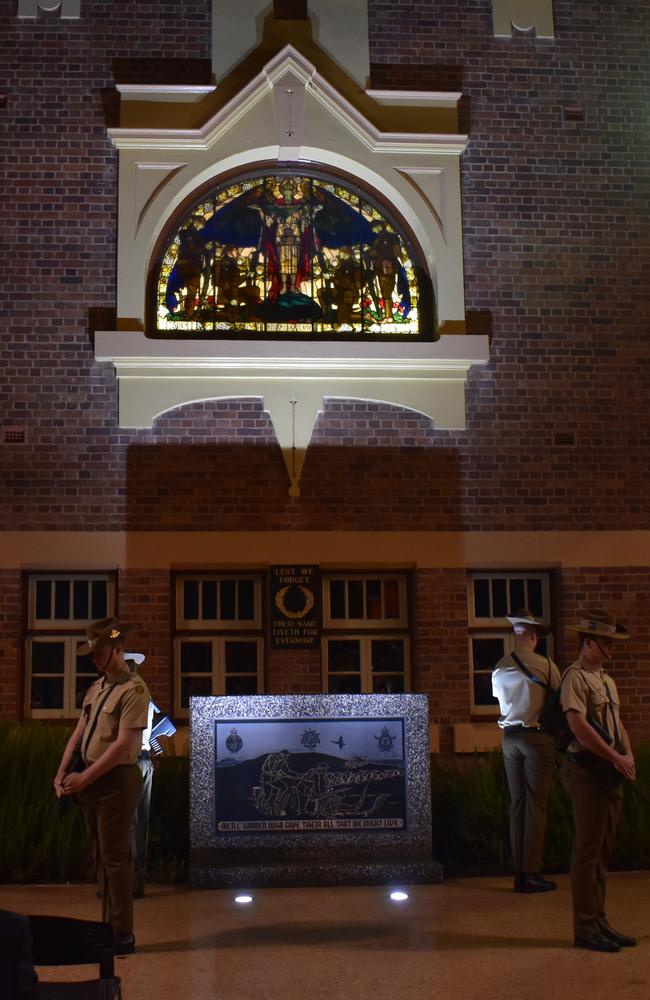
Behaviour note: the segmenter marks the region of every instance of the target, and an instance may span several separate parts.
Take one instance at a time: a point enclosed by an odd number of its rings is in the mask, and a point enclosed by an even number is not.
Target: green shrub
[[[497,751],[487,754],[476,754],[468,758],[438,758],[433,756],[431,761],[433,852],[448,876],[469,875],[505,874],[511,871],[509,848],[508,815],[509,799],[501,754]],[[624,785],[625,799],[610,868],[630,870],[650,867],[650,744],[640,744],[635,750],[637,765],[637,782]],[[549,798],[545,847],[545,869],[551,872],[569,871],[573,830],[571,804],[556,771]]]
[[[57,882],[93,879],[80,811],[70,801],[58,802],[51,783],[71,729],[34,722],[20,726],[0,722],[0,882]],[[448,876],[502,874],[510,872],[508,833],[508,797],[501,755],[497,752],[466,757],[431,757],[433,852]],[[187,879],[189,851],[189,767],[187,758],[167,755],[157,760],[153,788],[148,861],[151,880],[178,883]],[[637,747],[638,779],[635,786],[625,785],[625,803],[611,867],[629,869],[650,868],[650,743]],[[557,775],[549,799],[545,860],[548,871],[568,871],[572,836],[571,808]]]

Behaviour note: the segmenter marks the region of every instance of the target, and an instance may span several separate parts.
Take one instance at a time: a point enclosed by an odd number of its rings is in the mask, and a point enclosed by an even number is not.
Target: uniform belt
[[[542,733],[546,732],[541,726],[508,725],[503,727],[504,734],[512,734],[526,732]]]

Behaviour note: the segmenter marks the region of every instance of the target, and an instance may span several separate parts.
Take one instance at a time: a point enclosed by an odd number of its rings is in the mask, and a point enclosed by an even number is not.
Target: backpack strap
[[[546,657],[549,663],[549,681],[547,682],[543,681],[538,678],[527,668],[519,657],[516,652],[512,652],[511,655],[517,666],[527,677],[532,682],[547,689],[550,689],[550,658]]]

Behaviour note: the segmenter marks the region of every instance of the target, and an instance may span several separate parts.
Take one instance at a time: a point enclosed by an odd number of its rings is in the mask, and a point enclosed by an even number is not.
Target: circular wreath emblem
[[[315,599],[313,592],[304,586],[295,584],[292,584],[279,590],[275,595],[274,602],[279,611],[286,617],[290,619],[299,619],[304,617],[310,612],[314,605]],[[303,607],[298,607],[301,603]]]

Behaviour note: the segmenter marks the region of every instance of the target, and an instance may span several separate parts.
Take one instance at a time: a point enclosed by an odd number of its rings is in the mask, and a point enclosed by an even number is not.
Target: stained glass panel
[[[155,333],[160,335],[228,337],[243,335],[368,338],[405,336],[420,337],[423,318],[431,339],[435,328],[431,295],[406,238],[383,212],[364,195],[336,182],[304,174],[278,173],[226,183],[196,203],[174,236],[166,243],[155,279]]]

